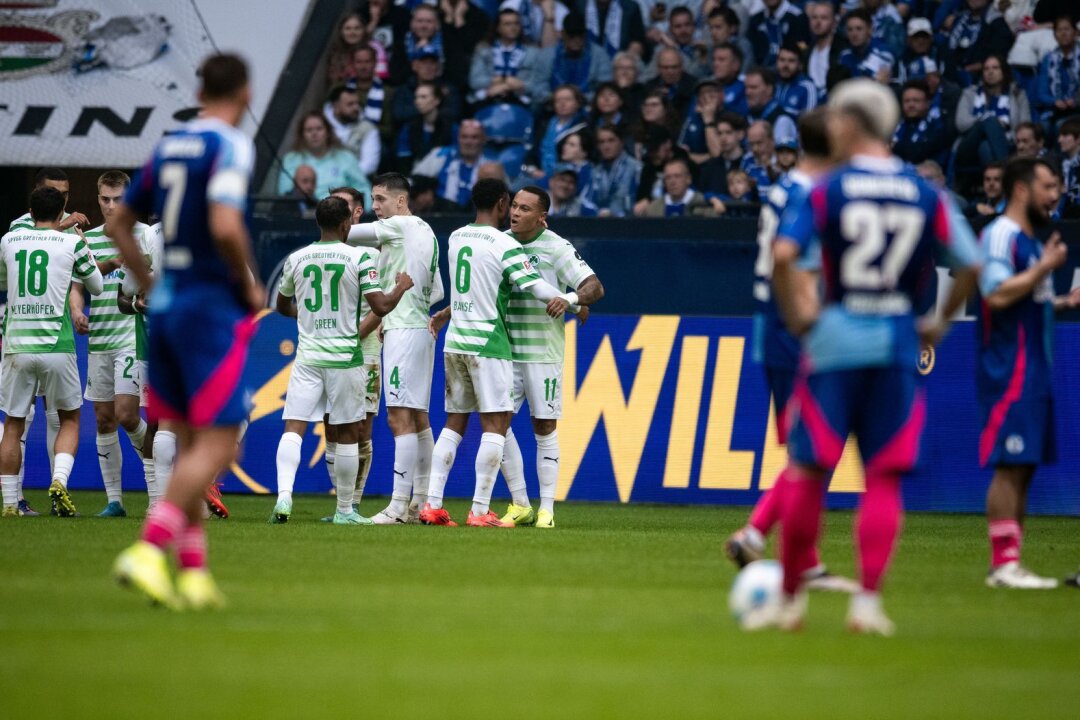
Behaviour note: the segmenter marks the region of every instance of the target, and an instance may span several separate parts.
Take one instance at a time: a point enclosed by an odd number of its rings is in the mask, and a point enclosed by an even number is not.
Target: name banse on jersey
[[[512,288],[523,290],[540,281],[540,276],[530,263],[522,246],[509,236],[492,227],[473,224],[455,231],[449,238],[449,254],[451,265],[451,318],[444,348],[445,352],[509,360],[512,356],[506,322],[507,310]]]
[[[379,274],[369,252],[363,248],[354,248],[339,242],[316,242],[291,254],[286,260],[279,288],[280,295],[295,297],[297,303],[299,340],[296,362],[315,367],[346,368],[364,365],[364,360],[358,330],[361,297],[368,293],[381,290]]]

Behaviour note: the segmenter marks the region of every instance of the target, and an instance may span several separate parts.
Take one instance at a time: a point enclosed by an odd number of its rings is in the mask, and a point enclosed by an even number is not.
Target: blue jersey
[[[124,201],[137,212],[160,216],[164,243],[163,274],[151,297],[151,312],[167,313],[176,299],[194,290],[201,293],[214,289],[220,295],[237,297],[237,285],[229,268],[216,250],[209,226],[209,208],[212,203],[220,203],[234,207],[246,213],[248,191],[254,158],[254,148],[251,140],[237,129],[219,119],[195,119],[158,142],[150,159],[134,177]]]
[[[980,397],[984,399],[998,398],[1009,395],[1012,401],[1044,397],[1051,395],[1051,380],[1054,290],[1052,276],[1048,274],[1035,288],[1033,292],[1003,310],[992,312],[983,301],[980,321],[977,325],[979,356],[977,386]],[[1003,216],[997,218],[984,229],[980,239],[987,261],[980,275],[980,290],[984,297],[990,295],[1002,282],[1036,265],[1042,256],[1043,246],[1037,239],[1025,234],[1013,220]]]
[[[754,318],[754,336],[753,349],[755,361],[767,367],[791,370],[797,369],[800,350],[800,342],[786,329],[771,291],[773,260],[772,247],[785,207],[797,205],[805,199],[812,184],[811,178],[797,169],[785,175],[770,188],[766,202],[761,208],[759,216],[758,241],[758,254],[754,269],[755,277],[753,291],[758,308]]]
[[[803,352],[812,372],[873,367],[915,367],[920,348],[915,325],[916,305],[934,278],[936,249],[943,248],[953,266],[972,267],[978,263],[978,249],[966,234],[953,234],[950,207],[938,191],[895,158],[882,159],[858,156],[814,186],[805,200],[785,212],[778,235],[795,243],[810,257],[820,250],[820,264],[824,282],[823,308],[819,320],[807,336]]]

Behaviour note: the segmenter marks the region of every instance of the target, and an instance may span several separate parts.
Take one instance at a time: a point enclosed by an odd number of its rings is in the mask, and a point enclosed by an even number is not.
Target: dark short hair
[[[371,187],[381,186],[390,191],[404,193],[409,193],[410,187],[409,179],[403,174],[396,172],[387,172],[376,177]]]
[[[121,187],[125,188],[129,186],[131,181],[129,176],[122,171],[116,170],[112,170],[104,172],[100,175],[97,181],[97,187],[100,191],[101,186],[112,187]]]
[[[586,21],[583,15],[576,11],[572,11],[565,16],[562,26],[562,30],[565,35],[572,37],[580,37],[587,34],[587,28]]]
[[[1074,116],[1064,122],[1059,129],[1059,135],[1067,134],[1080,137],[1080,117]]]
[[[38,222],[51,222],[59,219],[64,209],[66,202],[64,195],[55,188],[44,186],[36,189],[30,194],[30,208],[33,219]]]
[[[776,74],[770,68],[764,67],[757,67],[745,73],[745,78],[755,74],[760,77],[764,83],[764,84],[775,87],[776,83]]]
[[[364,194],[355,188],[350,186],[342,186],[331,189],[329,193],[330,196],[346,194],[352,199],[354,204],[363,207],[364,201]]]
[[[991,170],[991,169],[1004,171],[1005,165],[1006,165],[1005,161],[999,161],[993,161],[987,164],[983,169],[983,173],[984,175],[986,170]]]
[[[63,182],[68,182],[69,178],[65,171],[59,168],[51,167],[42,168],[36,173],[34,187],[36,188],[43,187],[46,181]]]
[[[849,12],[844,20],[845,27],[850,20],[855,19],[859,20],[872,27],[873,21],[871,13],[865,7],[860,7]]]
[[[477,181],[472,190],[471,202],[476,211],[488,211],[493,210],[501,199],[509,195],[509,188],[503,180],[492,178],[484,178]]]
[[[684,158],[676,156],[671,158],[664,163],[664,168],[670,165],[678,164],[682,166],[689,175],[693,175],[692,169],[689,161]]]
[[[745,117],[737,113],[729,111],[724,111],[719,114],[716,119],[716,124],[724,123],[728,124],[736,131],[745,131],[747,128],[747,123]]]
[[[1006,199],[1011,199],[1016,186],[1021,184],[1030,185],[1034,178],[1038,166],[1044,167],[1056,176],[1058,172],[1051,163],[1042,158],[1022,157],[1015,157],[1006,162],[1003,180],[1003,191]]]
[[[730,7],[726,6],[715,6],[709,13],[707,19],[710,20],[717,17],[722,17],[728,25],[737,30],[740,26],[740,22],[737,15]]]
[[[800,146],[806,155],[817,158],[827,158],[832,154],[826,124],[827,113],[824,108],[819,107],[803,113],[800,117],[798,124],[799,142]]]
[[[799,61],[803,63],[803,51],[795,41],[788,39],[780,46],[779,51],[786,51],[795,54]]]
[[[921,78],[916,78],[905,81],[901,89],[901,97],[909,90],[916,90],[922,93],[926,98],[930,98],[932,95],[929,85],[925,79]]]
[[[1029,121],[1025,121],[1018,124],[1015,131],[1017,134],[1020,130],[1027,129],[1031,129],[1036,140],[1041,142],[1045,140],[1045,132],[1043,128],[1040,124]]]
[[[687,6],[683,5],[678,5],[671,9],[668,19],[670,25],[670,21],[675,15],[682,14],[689,15],[693,22],[694,17],[694,13]]]
[[[337,229],[345,222],[351,219],[351,212],[348,204],[344,199],[334,196],[329,196],[319,201],[316,207],[315,218],[320,229],[328,231]]]
[[[518,192],[527,192],[536,196],[539,198],[539,203],[543,211],[546,212],[550,209],[550,197],[547,191],[536,185],[528,185],[521,188]]]
[[[413,175],[411,184],[410,195],[411,200],[427,192],[436,192],[438,187],[438,180],[434,177],[423,175]]]
[[[745,54],[739,46],[733,43],[729,42],[717,46],[713,48],[713,54],[717,50],[721,49],[729,51],[738,59],[741,68],[745,61]]]
[[[231,97],[248,85],[248,69],[246,63],[238,55],[225,53],[212,55],[203,62],[198,73],[201,80],[201,94],[208,100],[218,100]]]
[[[339,100],[341,95],[347,92],[355,94],[358,94],[358,89],[354,83],[343,83],[334,86],[327,95],[328,102],[335,103]]]

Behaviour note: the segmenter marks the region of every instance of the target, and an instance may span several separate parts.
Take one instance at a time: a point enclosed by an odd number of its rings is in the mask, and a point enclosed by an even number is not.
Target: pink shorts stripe
[[[919,388],[916,392],[909,417],[891,439],[866,464],[866,474],[897,472],[908,472],[913,468],[918,458],[922,433],[925,425],[927,413],[925,391]]]
[[[255,315],[249,315],[237,322],[234,327],[234,341],[225,356],[206,381],[193,395],[189,404],[188,419],[191,425],[198,427],[212,425],[221,411],[234,393],[242,377],[250,342],[257,327]]]
[[[152,386],[147,385],[147,422],[156,423],[163,421],[181,421],[184,419],[182,414],[166,402],[161,395],[156,392]]]
[[[828,470],[834,469],[842,454],[845,442],[829,424],[824,412],[813,396],[805,377],[796,381],[792,402],[797,402],[797,410],[799,421],[805,428],[813,446],[813,452],[819,466]],[[787,411],[785,415],[792,416]]]
[[[1026,372],[1026,332],[1022,323],[1018,328],[1017,344],[1018,348],[1013,372],[1005,392],[992,409],[987,423],[981,434],[979,447],[980,465],[986,466],[997,442],[998,435],[1006,419],[1009,408],[1021,398]]]

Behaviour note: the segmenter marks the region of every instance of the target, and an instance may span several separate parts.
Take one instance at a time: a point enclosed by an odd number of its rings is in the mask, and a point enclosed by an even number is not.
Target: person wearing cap
[[[872,37],[877,40],[895,56],[899,55],[903,51],[905,38],[904,21],[897,9],[890,0],[863,0],[863,5],[872,15]]]
[[[953,22],[946,36],[945,63],[945,76],[964,88],[973,83],[978,76],[983,60],[990,54],[1007,54],[1013,42],[1013,34],[999,11],[991,6],[991,0],[963,0],[960,10],[953,15]]]
[[[697,82],[695,101],[678,137],[678,144],[689,153],[691,161],[698,165],[705,162],[710,158],[717,143],[715,123],[718,113],[723,110],[723,99],[718,81],[707,79]]]
[[[664,164],[662,177],[664,192],[662,197],[652,200],[641,214],[645,217],[665,218],[670,217],[715,217],[716,213],[702,193],[693,189],[692,184],[693,180],[689,163],[682,158],[673,158]]]
[[[399,129],[409,122],[421,116],[415,105],[415,92],[420,83],[432,83],[438,86],[440,95],[442,99],[439,108],[439,118],[449,123],[455,123],[463,117],[463,104],[461,94],[457,86],[444,77],[443,64],[434,48],[427,48],[417,54],[416,58],[411,61],[411,73],[407,82],[395,89],[392,96],[390,113],[395,128]]]
[[[845,23],[845,31],[849,46],[840,56],[839,63],[849,69],[854,77],[867,77],[886,84],[891,76],[891,70],[895,58],[884,45],[872,37],[872,17],[865,8],[859,8],[848,14]]]
[[[747,119],[751,124],[762,120],[768,122],[775,131],[775,138],[794,137],[797,133],[796,125],[792,117],[786,114],[776,97],[776,88],[777,82],[775,73],[767,68],[756,68],[746,73],[744,81],[748,108]]]
[[[780,139],[776,144],[776,166],[781,176],[789,172],[797,165],[799,158],[799,147],[797,138],[791,137]]]
[[[910,19],[907,28],[907,41],[899,60],[897,70],[897,80],[901,85],[908,80],[924,78],[929,72],[941,72],[943,61],[941,51],[933,41],[933,30],[930,20],[922,17]]]
[[[810,42],[810,33],[806,17],[800,9],[787,0],[762,0],[763,9],[750,18],[747,34],[754,51],[754,59],[757,65],[764,67],[773,67],[780,49],[785,43],[793,43],[802,47],[808,47]]]
[[[530,45],[525,44],[522,32],[521,16],[514,10],[504,9],[499,12],[496,22],[493,42],[480,45],[473,54],[469,73],[470,101],[476,103],[496,102],[509,99],[526,105],[531,103],[531,88],[538,63],[540,51]]]
[[[583,194],[579,193],[578,172],[574,165],[570,163],[559,163],[555,168],[549,182],[549,189],[551,204],[548,214],[549,217],[591,217],[596,215],[596,208],[587,201]]]
[[[797,45],[785,44],[780,50],[777,58],[776,69],[777,81],[775,89],[775,98],[782,111],[793,118],[797,118],[801,114],[816,107],[818,100],[818,91],[815,85],[802,71],[802,55]]]
[[[993,162],[1008,159],[1014,140],[1014,131],[1020,124],[1032,120],[1027,94],[1013,81],[1011,68],[1001,55],[990,55],[983,62],[980,83],[964,89],[956,112],[956,128],[962,135],[956,150],[958,168],[976,170]]]
[[[601,47],[589,39],[583,16],[576,12],[571,12],[564,21],[560,39],[555,45],[540,51],[539,60],[535,73],[538,78],[546,79],[548,84],[546,90],[553,90],[559,86],[574,85],[588,98],[592,97],[599,83],[612,79],[612,60]]]
[[[927,160],[933,160],[942,166],[946,165],[950,147],[949,136],[940,119],[930,118],[930,108],[931,92],[925,80],[910,80],[902,87],[901,100],[902,119],[893,134],[892,149],[894,154],[909,163],[917,164]]]
[[[323,113],[337,137],[345,147],[357,156],[361,171],[366,175],[372,175],[378,168],[381,158],[381,143],[378,129],[374,123],[361,116],[361,106],[355,82],[351,81],[332,89],[323,108]]]

